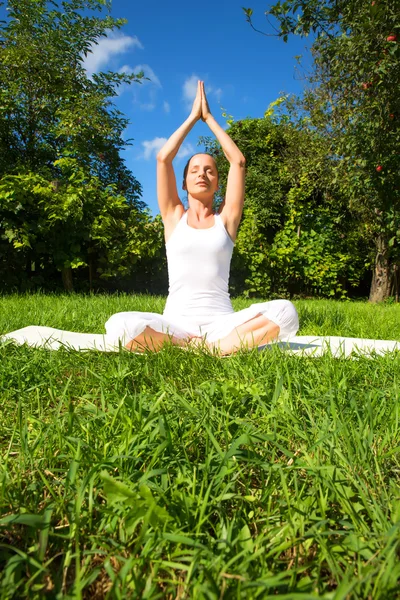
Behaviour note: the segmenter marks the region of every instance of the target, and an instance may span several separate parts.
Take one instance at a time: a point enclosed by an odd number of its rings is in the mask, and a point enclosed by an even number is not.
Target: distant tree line
[[[142,187],[121,159],[121,150],[127,143],[121,138],[128,121],[116,108],[112,100],[121,84],[139,83],[143,74],[96,73],[89,79],[82,63],[91,46],[110,31],[123,25],[125,20],[88,15],[87,11],[105,9],[105,3],[95,0],[71,0],[59,3],[42,0],[8,0],[8,21],[1,23],[0,36],[0,279],[2,289],[28,289],[35,286],[52,287],[62,280],[65,290],[73,290],[75,278],[77,286],[89,289],[107,281],[125,277],[136,278],[144,285],[161,246],[160,225],[150,217],[140,199]]]
[[[314,295],[337,297],[365,293],[372,245],[365,235],[365,229],[357,214],[353,214],[341,189],[333,180],[333,167],[324,138],[315,133],[295,127],[288,116],[278,116],[275,112],[284,99],[271,104],[263,119],[247,119],[236,122],[230,121],[230,134],[245,155],[247,168],[245,208],[234,252],[232,270],[232,286],[234,292],[257,296]],[[210,139],[204,139],[208,149],[215,157],[221,174],[222,191],[221,202],[228,171],[228,166],[217,143]]]
[[[351,1],[295,0],[274,5],[266,12],[276,20],[275,34],[285,39],[291,34],[307,35],[312,29],[316,39],[313,46],[314,68],[309,89],[302,98],[282,97],[270,105],[262,119],[228,120],[229,133],[247,156],[246,203],[232,262],[231,281],[232,293],[263,297],[306,295],[333,297],[369,295],[372,302],[398,296],[400,252],[399,175],[400,171],[399,36],[397,0],[378,3]],[[112,102],[121,84],[139,84],[144,74],[96,73],[90,79],[82,64],[92,44],[126,21],[93,13],[107,8],[101,0],[69,0],[49,3],[44,0],[7,0],[8,20],[0,24],[0,290],[56,289],[149,291],[159,293],[167,292],[167,273],[161,219],[150,215],[141,199],[141,185],[120,158],[127,119]],[[202,140],[217,162],[222,180],[219,202],[223,202],[228,166],[216,141],[207,138]],[[252,25],[252,9],[245,9],[247,18]]]
[[[347,209],[347,217],[361,228],[361,236],[370,251],[363,256],[371,277],[370,301],[381,301],[392,295],[398,299],[400,255],[400,107],[400,19],[399,0],[286,0],[269,3],[265,14],[265,28],[258,32],[268,36],[277,36],[285,41],[292,35],[306,37],[312,34],[314,39],[312,44],[313,68],[308,78],[308,88],[301,98],[288,100],[286,108],[291,120],[300,129],[315,133],[325,141],[325,155],[330,158],[330,176],[323,183],[326,192],[342,199]],[[246,18],[253,27],[253,10],[245,7]],[[356,247],[350,250],[355,259],[354,268],[358,273]],[[338,218],[334,209],[332,218]]]

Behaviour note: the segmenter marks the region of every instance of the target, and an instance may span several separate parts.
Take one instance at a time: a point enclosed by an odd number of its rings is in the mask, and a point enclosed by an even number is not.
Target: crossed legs
[[[190,338],[180,338],[164,333],[156,331],[147,325],[144,331],[135,338],[126,344],[126,348],[132,351],[141,352],[146,351],[144,350],[158,351],[165,345],[170,344],[180,346],[187,346],[188,342]]]
[[[208,349],[219,354],[226,355],[237,352],[241,349],[249,349],[269,342],[277,338],[279,334],[280,328],[277,324],[269,320],[260,313],[253,318],[237,327],[224,338],[213,342],[208,342],[206,338],[199,337],[193,338],[179,338],[163,333],[158,332],[150,327],[146,327],[142,333],[126,344],[126,348],[132,351],[143,351],[147,349],[153,351],[158,351],[166,344],[171,344],[183,347],[194,346]]]
[[[210,349],[224,355],[235,353],[241,349],[249,349],[260,345],[265,344],[278,338],[280,328],[278,325],[261,314],[260,314],[237,327],[224,338],[208,344]]]

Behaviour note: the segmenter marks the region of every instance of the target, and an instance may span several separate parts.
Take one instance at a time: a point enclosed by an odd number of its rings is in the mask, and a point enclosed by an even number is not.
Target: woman
[[[181,346],[196,344],[229,355],[244,347],[250,348],[277,339],[285,339],[295,335],[298,329],[298,316],[292,303],[286,300],[278,300],[256,304],[235,313],[231,304],[228,291],[229,268],[235,239],[243,208],[245,183],[245,158],[226,132],[220,127],[211,114],[204,89],[204,83],[199,81],[192,111],[186,120],[168,140],[157,156],[157,190],[159,206],[164,226],[169,278],[169,294],[163,315],[139,312],[124,312],[113,315],[106,323],[107,337],[113,341],[121,340],[132,351],[159,350],[166,342]],[[179,197],[172,162],[187,134],[199,119],[205,121],[219,142],[230,165],[225,199],[217,214],[213,210],[213,200],[218,187],[218,171],[213,157],[207,154],[196,154],[189,160],[184,172],[183,189],[187,191],[189,209],[186,211]]]

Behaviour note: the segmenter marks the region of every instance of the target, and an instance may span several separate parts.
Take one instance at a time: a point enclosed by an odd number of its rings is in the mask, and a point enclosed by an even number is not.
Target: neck
[[[214,214],[212,207],[212,201],[205,203],[189,196],[189,208],[188,210],[195,219],[200,221],[205,219],[210,216]]]

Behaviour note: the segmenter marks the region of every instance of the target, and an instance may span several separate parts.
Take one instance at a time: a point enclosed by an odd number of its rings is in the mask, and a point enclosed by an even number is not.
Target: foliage
[[[0,32],[0,232],[3,247],[7,242],[12,244],[14,261],[22,254],[26,263],[42,270],[43,276],[54,268],[60,271],[96,264],[91,277],[127,274],[139,257],[152,256],[154,249],[153,238],[147,239],[149,219],[140,200],[141,186],[125,165],[120,153],[125,144],[123,133],[129,121],[115,108],[112,100],[120,85],[140,81],[143,74],[98,73],[89,78],[83,66],[83,60],[96,42],[114,29],[122,27],[124,20],[89,14],[104,9],[106,4],[97,0],[76,0],[72,2],[48,3],[44,0],[8,0],[8,21]]]
[[[285,99],[281,98],[269,106],[263,119],[248,119],[231,123],[229,133],[245,155],[247,168],[245,206],[232,264],[232,286],[235,291],[267,297],[303,293],[345,297],[350,287],[358,285],[364,274],[367,250],[362,240],[363,232],[357,219],[348,209],[340,189],[332,183],[332,168],[327,145],[322,137],[292,124],[287,115],[280,115],[275,111]],[[208,141],[210,151],[214,153],[221,173],[222,191],[226,185],[227,163],[221,159],[221,151],[217,144]]]
[[[4,176],[0,183],[0,194],[3,199],[3,219],[4,235],[15,251],[29,257],[38,272],[53,264],[58,271],[69,268],[76,269],[89,266],[93,269],[104,278],[130,275],[133,265],[144,258],[149,258],[157,251],[156,236],[150,217],[134,206],[128,204],[125,197],[118,193],[113,184],[105,187],[98,177],[91,175],[87,176],[75,158],[64,158],[55,162],[61,176],[56,185],[47,177],[31,172]]]
[[[399,262],[400,198],[400,157],[398,150],[400,139],[400,100],[397,91],[400,80],[400,22],[398,1],[342,0],[289,0],[270,5],[266,14],[272,28],[285,42],[291,34],[303,36],[313,35],[314,70],[309,79],[311,85],[299,103],[302,111],[301,119],[303,126],[316,130],[331,144],[331,152],[336,181],[348,198],[349,209],[359,212],[367,233],[375,242],[374,276],[370,299],[384,299],[391,292],[390,279]],[[252,9],[245,9],[248,20],[252,22]],[[304,121],[304,112],[310,117]],[[378,265],[381,253],[382,265]]]

